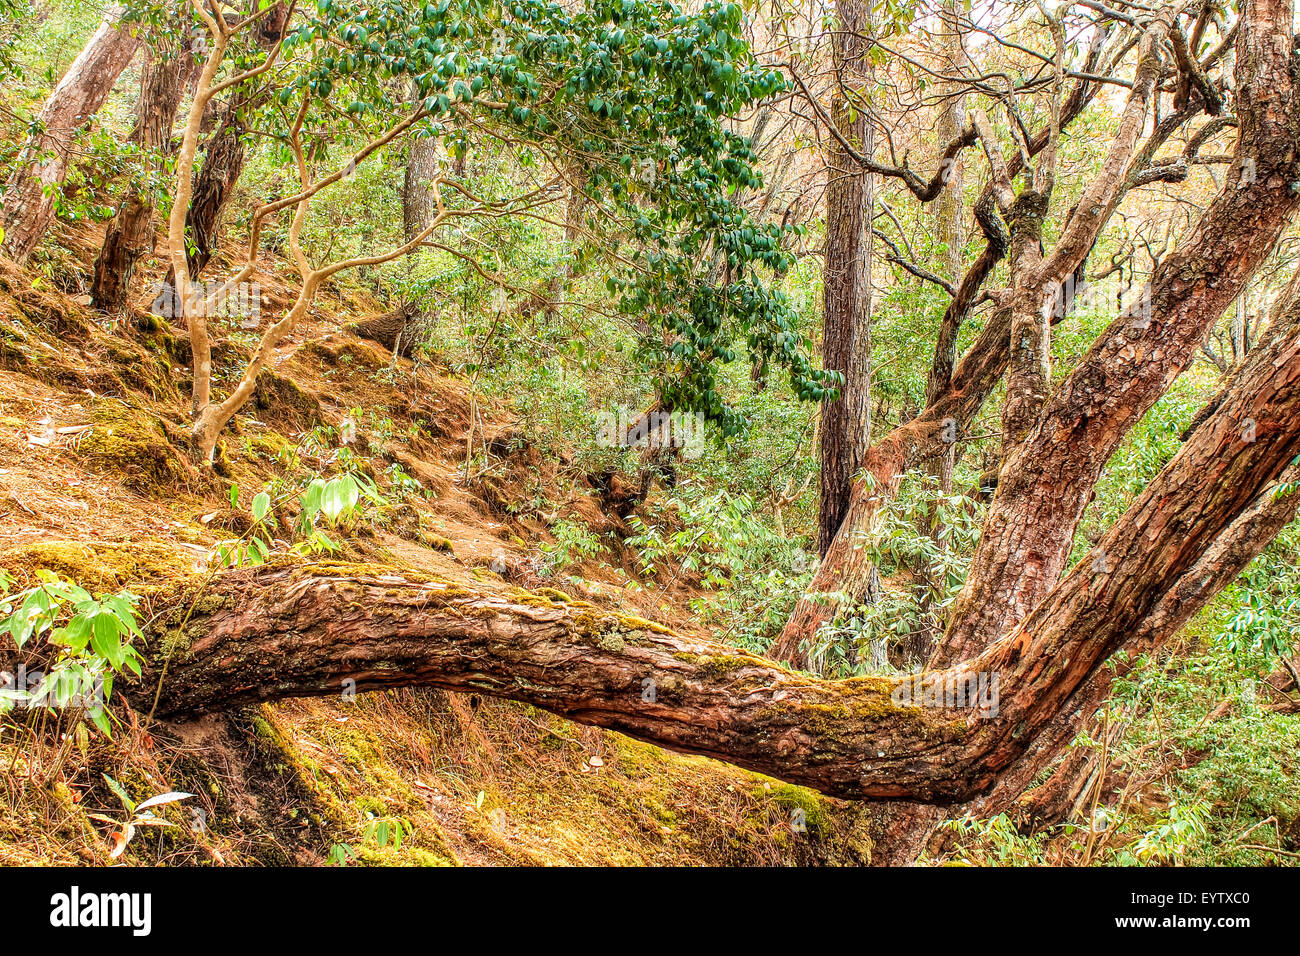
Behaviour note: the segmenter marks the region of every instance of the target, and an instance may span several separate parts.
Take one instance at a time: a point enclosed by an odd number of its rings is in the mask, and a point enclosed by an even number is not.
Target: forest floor
[[[217,545],[248,530],[248,502],[263,488],[292,489],[347,462],[372,477],[388,502],[345,535],[339,557],[427,571],[489,587],[545,587],[544,551],[550,522],[565,516],[599,533],[625,527],[595,482],[578,481],[522,441],[503,407],[470,398],[467,380],[430,361],[418,367],[349,332],[348,325],[388,310],[355,288],[330,288],[260,380],[257,395],[226,432],[215,468],[196,467],[185,450],[189,347],[184,333],[147,314],[147,297],[132,315],[113,322],[89,308],[86,290],[98,228],[65,226],[40,274],[0,265],[0,565],[24,588],[45,567],[97,591],[142,592],[141,614],[151,615],[147,585],[163,576],[205,569]],[[118,787],[134,802],[174,789],[195,795],[160,812],[176,827],[139,829],[120,859],[127,863],[318,864],[345,855],[355,862],[405,865],[862,863],[870,860],[869,818],[863,809],[702,758],[682,756],[509,702],[431,691],[404,690],[341,700],[306,700],[251,707],[177,726],[151,721],[116,697],[121,724],[111,740],[78,732],[62,742],[43,724],[6,724],[0,737],[0,863],[109,863],[125,813]],[[689,602],[701,592],[687,575],[650,590],[627,588],[633,557],[615,554],[610,560],[569,566],[563,587],[581,599],[694,631]],[[266,325],[287,302],[294,283],[288,263],[266,257],[258,270]],[[253,347],[254,333],[233,328],[215,355],[218,386],[231,380]],[[474,442],[486,446],[489,466],[464,479],[471,418],[482,422]],[[242,251],[228,246],[204,277],[222,279]],[[529,504],[539,487],[564,507],[541,515]],[[402,474],[418,480],[424,493],[400,495],[394,484]],[[145,289],[160,277],[147,272],[135,281]],[[344,452],[338,437],[356,429]]]

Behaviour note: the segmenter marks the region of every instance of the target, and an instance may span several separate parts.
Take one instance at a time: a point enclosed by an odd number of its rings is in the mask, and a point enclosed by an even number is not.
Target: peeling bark
[[[41,131],[30,138],[16,162],[5,190],[0,213],[0,228],[4,229],[3,253],[20,265],[25,264],[54,219],[54,188],[65,180],[72,158],[72,145],[76,133],[100,109],[120,74],[130,62],[141,42],[131,27],[121,27],[122,7],[114,6],[107,11],[106,18],[52,92],[37,119]]]

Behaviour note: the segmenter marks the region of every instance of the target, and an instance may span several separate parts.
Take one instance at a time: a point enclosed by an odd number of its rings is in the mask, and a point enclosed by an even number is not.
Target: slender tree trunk
[[[141,43],[131,27],[121,26],[122,7],[112,6],[101,25],[52,92],[37,120],[41,131],[28,140],[18,158],[6,187],[0,212],[0,228],[4,229],[3,253],[21,265],[30,257],[54,219],[54,189],[64,181],[73,158],[72,148],[75,134],[100,108]]]
[[[127,310],[130,285],[137,263],[152,245],[155,186],[150,182],[160,166],[158,160],[170,142],[172,128],[181,97],[188,53],[179,45],[161,39],[148,60],[137,110],[136,141],[145,156],[144,183],[132,182],[117,212],[107,228],[102,249],[95,263],[91,292],[94,307],[110,313],[123,313]]]
[[[941,452],[947,435],[965,431],[1006,370],[1010,312],[1000,309],[993,314],[953,374],[946,389],[917,417],[894,429],[870,447],[860,467],[868,479],[855,482],[850,493],[849,508],[805,595],[801,599],[768,655],[776,660],[797,664],[805,659],[803,648],[821,626],[836,615],[840,597],[851,603],[869,599],[876,572],[863,541],[880,506],[894,496],[905,472]],[[996,259],[988,250],[969,272],[950,310],[959,302],[969,303]]]
[[[437,139],[432,136],[411,139],[404,176],[402,194],[404,239],[409,242],[428,226],[436,212],[435,197],[428,184],[438,174],[440,163]],[[412,302],[403,302],[396,309],[382,317],[365,324],[367,328],[376,327],[375,323],[385,323],[385,342],[399,354],[410,355],[420,329],[433,317]],[[409,275],[411,264],[409,259],[406,266]],[[463,175],[463,155],[457,159],[462,163]]]
[[[246,151],[241,114],[256,108],[257,85],[247,84],[232,89],[214,124],[214,131],[209,134],[202,165],[193,182],[185,223],[187,242],[186,253],[190,282],[196,281],[218,248],[222,216],[246,163]],[[288,27],[288,4],[280,3],[257,23],[257,40],[264,49],[271,49],[280,41]],[[257,11],[259,0],[248,0],[244,7],[251,13]],[[165,282],[168,287],[175,287],[175,272],[169,269]]]
[[[1134,157],[1159,63],[1158,48],[1171,13],[1163,12],[1144,30],[1139,48],[1139,66],[1114,141],[1100,175],[1090,183],[1052,254],[1045,261],[1038,248],[1046,195],[1030,189],[1017,198],[1010,183],[1023,164],[1022,154],[1004,162],[986,116],[975,124],[995,172],[989,194],[1012,226],[1006,246],[1011,262],[1011,287],[998,295],[999,304],[945,386],[938,374],[932,375],[931,390],[939,396],[918,417],[891,432],[869,456],[866,470],[873,480],[854,484],[846,517],[811,584],[774,647],[773,654],[779,661],[802,661],[801,649],[823,621],[833,618],[840,600],[860,600],[848,586],[868,580],[870,559],[861,544],[880,504],[895,493],[904,471],[925,460],[965,430],[1005,371],[1011,368],[1016,386],[1003,413],[1020,422],[1040,396],[1032,386],[1042,384],[1037,363],[1044,351],[1034,343],[1012,352],[1013,329],[1024,329],[1045,312],[1050,323],[1061,320],[1063,311],[1040,309],[1045,290],[1078,267],[1124,191],[1131,164],[1147,157]],[[981,221],[989,238],[988,249],[967,273],[941,326],[954,336],[977,289],[991,271],[1003,247],[989,216]],[[1060,113],[1062,125],[1076,115],[1088,98],[1086,85],[1081,85],[1066,101]],[[1048,149],[1054,137],[1042,132],[1030,141],[1030,157]],[[989,200],[982,196],[975,208],[987,207]]]
[[[964,188],[964,164],[959,153],[948,169],[945,187],[935,202],[935,215],[938,234],[945,247],[944,275],[956,285],[964,272],[965,223]],[[941,70],[948,75],[959,75],[966,61],[962,30],[959,25],[960,10],[957,0],[945,0],[941,12],[943,55]],[[954,141],[967,126],[964,97],[960,83],[953,83],[946,91],[947,95],[935,126],[939,143]],[[930,472],[938,477],[941,491],[950,495],[957,445],[955,440],[947,443],[942,453],[930,461]],[[944,327],[937,343],[935,364],[946,371],[937,373],[949,377],[957,359],[957,328],[951,328],[951,334],[943,335]],[[938,528],[934,523],[933,528],[937,536]]]
[[[851,157],[837,138],[831,137],[827,162],[826,237],[824,274],[823,367],[840,373],[845,379],[838,398],[823,406],[820,451],[820,498],[817,548],[824,557],[847,511],[853,479],[869,441],[870,413],[870,340],[869,336],[871,189],[869,176]],[[865,156],[871,152],[871,129],[861,90],[865,46],[863,38],[869,29],[869,13],[859,0],[837,0],[838,25],[832,39],[836,87],[832,94],[831,116],[839,131]]]
[[[434,137],[420,137],[411,139],[402,190],[404,236],[408,241],[421,232],[431,220],[435,212],[434,196],[428,185],[439,171],[438,139]]]

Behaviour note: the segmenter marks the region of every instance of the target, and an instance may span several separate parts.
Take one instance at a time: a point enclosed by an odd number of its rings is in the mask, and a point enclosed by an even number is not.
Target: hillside
[[[473,696],[409,690],[339,699],[268,704],[181,725],[150,723],[145,712],[126,710],[113,740],[74,741],[76,757],[5,735],[0,764],[7,768],[0,863],[108,862],[113,830],[87,815],[123,816],[107,775],[137,802],[174,789],[194,793],[174,830],[140,830],[122,857],[132,863],[323,863],[336,845],[351,844],[364,861],[397,865],[862,863],[870,859],[869,818],[862,809],[702,758],[684,757],[610,733],[575,725],[534,708]],[[347,330],[349,325],[385,310],[356,289],[333,292],[280,354],[258,397],[228,434],[213,472],[197,469],[184,452],[179,383],[188,345],[165,320],[137,311],[128,322],[109,323],[77,301],[88,263],[76,257],[97,245],[94,229],[67,232],[64,271],[46,285],[10,268],[0,280],[0,561],[22,588],[45,568],[107,593],[125,588],[147,596],[167,576],[206,572],[219,543],[245,533],[252,523],[247,503],[261,489],[329,474],[341,447],[352,449],[351,464],[372,476],[386,501],[340,535],[337,557],[505,589],[542,581],[531,569],[549,538],[544,521],[516,506],[530,449],[512,443],[511,421],[498,409],[484,409],[495,465],[491,478],[468,485],[459,477],[468,418],[465,384],[434,365],[414,368]],[[581,601],[690,628],[692,587],[679,581],[670,592],[632,592],[595,563],[575,569],[586,576]],[[565,513],[594,524],[614,522],[597,492],[574,492]],[[356,406],[370,410],[348,447],[311,439],[338,433]],[[400,821],[408,834],[398,849],[376,843],[374,823]],[[257,274],[269,304],[280,294],[277,260],[266,259]],[[395,464],[426,491],[403,496],[393,480]]]

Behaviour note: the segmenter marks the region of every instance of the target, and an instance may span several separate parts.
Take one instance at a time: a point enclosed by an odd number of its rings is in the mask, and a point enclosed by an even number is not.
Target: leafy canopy
[[[477,135],[526,145],[557,169],[569,171],[587,200],[589,230],[607,229],[607,257],[613,264],[605,282],[616,308],[640,330],[641,347],[658,371],[659,396],[674,410],[702,412],[729,436],[743,430],[747,421],[718,391],[717,366],[738,359],[742,342],[752,363],[784,367],[796,394],[811,401],[833,395],[838,376],[814,368],[791,306],[767,281],[791,265],[782,243],[789,228],[755,222],[738,203],[743,192],[763,185],[749,139],[728,129],[726,121],[785,89],[781,74],[757,64],[743,36],[740,4],[707,2],[696,12],[645,0],[596,0],[575,10],[544,0],[526,0],[507,5],[476,0],[445,0],[424,4],[390,0],[365,4],[321,0],[294,18],[285,52],[302,66],[286,77],[273,107],[286,125],[309,96],[303,138],[309,155],[320,155],[342,134],[375,138],[415,110],[421,115],[415,135],[443,137],[455,153]],[[452,184],[445,197],[449,208],[474,206],[473,184]]]

